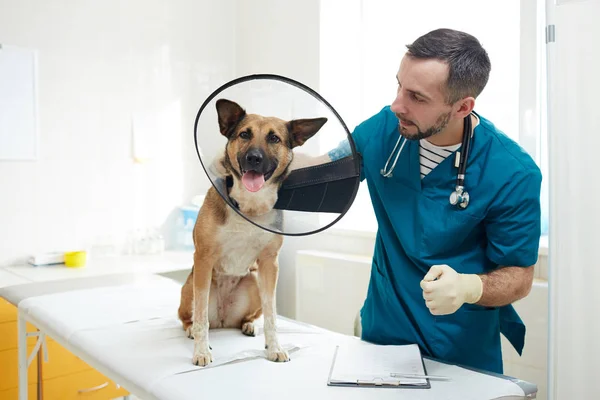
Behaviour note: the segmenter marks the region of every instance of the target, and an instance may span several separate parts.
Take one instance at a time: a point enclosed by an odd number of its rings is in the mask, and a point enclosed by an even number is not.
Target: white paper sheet
[[[360,341],[355,341],[338,347],[332,367],[331,378],[331,383],[379,383],[421,385],[427,385],[427,379],[420,379],[398,378],[391,375],[395,373],[425,375],[422,357],[418,345],[409,345],[403,346],[389,345],[385,346],[372,344]]]

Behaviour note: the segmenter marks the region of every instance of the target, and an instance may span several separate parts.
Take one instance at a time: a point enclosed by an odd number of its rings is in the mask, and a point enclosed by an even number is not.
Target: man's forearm
[[[480,275],[483,285],[483,290],[481,298],[476,304],[489,307],[500,307],[514,302],[527,296],[533,283],[534,267],[512,267],[503,267],[485,274]]]

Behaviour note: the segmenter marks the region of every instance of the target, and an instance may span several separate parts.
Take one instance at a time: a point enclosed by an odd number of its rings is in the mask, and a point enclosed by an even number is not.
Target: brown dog
[[[253,322],[264,313],[264,333],[268,359],[274,361],[289,361],[289,355],[279,344],[276,332],[276,319],[275,294],[278,277],[278,255],[283,242],[282,236],[262,229],[247,221],[228,205],[214,187],[210,187],[199,213],[193,232],[193,239],[195,247],[193,269],[182,288],[179,317],[188,336],[194,339],[193,364],[204,366],[212,362],[208,336],[209,328],[240,328],[245,335],[254,336]],[[229,196],[243,214],[251,217],[262,226],[271,226],[278,217],[278,212],[272,208],[276,203],[278,190],[289,172],[293,156],[293,148],[301,145],[316,133],[326,122],[327,118],[303,119],[285,121],[278,118],[246,113],[244,109],[232,101],[221,99],[216,102],[220,133],[228,139],[224,155],[220,162],[220,171],[232,178],[233,184],[229,191]]]

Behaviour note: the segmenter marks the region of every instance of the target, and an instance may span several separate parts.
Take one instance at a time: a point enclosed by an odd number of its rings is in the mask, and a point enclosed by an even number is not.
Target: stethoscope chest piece
[[[466,209],[469,203],[469,195],[467,191],[465,191],[463,186],[456,186],[455,190],[451,194],[449,199],[451,205],[459,207],[463,209]]]

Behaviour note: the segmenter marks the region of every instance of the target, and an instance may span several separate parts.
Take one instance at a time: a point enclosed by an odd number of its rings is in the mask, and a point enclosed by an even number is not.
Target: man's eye
[[[267,139],[269,143],[279,143],[280,141],[279,137],[273,134],[269,134],[271,135],[268,135]]]
[[[418,102],[423,102],[424,100],[420,98],[415,94],[412,94],[413,99]]]
[[[240,138],[245,139],[250,139],[250,133],[246,131],[242,131],[239,135]]]

